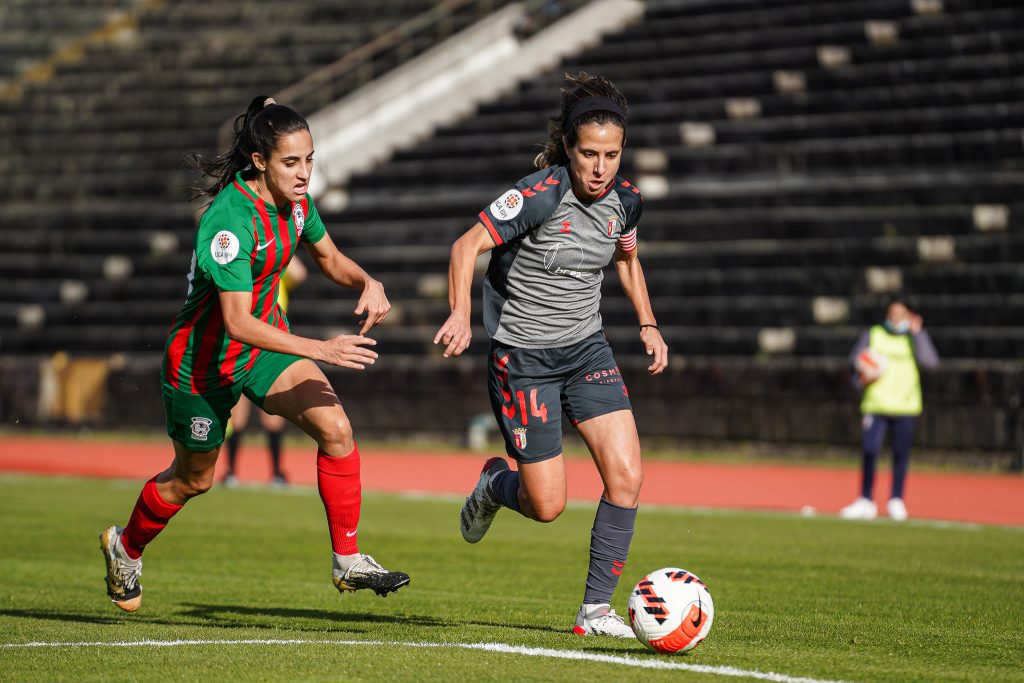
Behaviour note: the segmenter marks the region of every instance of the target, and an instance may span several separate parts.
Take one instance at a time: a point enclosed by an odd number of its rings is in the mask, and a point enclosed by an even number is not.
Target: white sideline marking
[[[355,646],[392,646],[412,648],[448,648],[483,651],[537,657],[585,661],[620,665],[638,668],[664,670],[681,670],[735,677],[741,677],[785,683],[845,683],[841,681],[804,677],[796,677],[778,673],[739,669],[735,667],[692,664],[661,659],[643,659],[626,656],[605,655],[586,652],[517,646],[500,643],[459,643],[350,640],[262,639],[217,640],[198,640],[152,640],[101,642],[51,642],[1,643],[0,647],[7,648],[120,647],[172,647],[194,645],[332,645]]]

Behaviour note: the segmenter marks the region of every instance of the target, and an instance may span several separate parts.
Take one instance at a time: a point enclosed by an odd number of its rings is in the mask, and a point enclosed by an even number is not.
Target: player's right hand
[[[376,341],[371,338],[360,335],[339,335],[323,343],[319,360],[334,365],[351,369],[362,370],[368,365],[373,365],[379,355],[371,349],[366,347],[376,345]]]
[[[435,336],[433,344],[443,344],[445,348],[443,354],[444,358],[461,355],[469,346],[472,338],[472,333],[469,316],[463,313],[453,312]]]

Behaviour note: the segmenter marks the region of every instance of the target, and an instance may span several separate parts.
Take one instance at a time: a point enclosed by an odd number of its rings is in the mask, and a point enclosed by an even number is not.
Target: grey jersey
[[[617,176],[605,193],[591,203],[580,200],[572,191],[569,173],[563,166],[553,166],[527,176],[478,214],[495,244],[484,283],[484,323],[490,337],[504,344],[526,348],[553,348],[574,344],[603,328],[599,307],[603,270],[610,262],[617,246],[628,251],[636,247],[635,235],[643,201],[637,188]]]

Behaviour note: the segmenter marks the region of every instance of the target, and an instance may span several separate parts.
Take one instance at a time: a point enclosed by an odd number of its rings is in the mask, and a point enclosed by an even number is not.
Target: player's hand
[[[367,315],[360,330],[360,335],[365,334],[368,330],[382,322],[391,310],[391,306],[385,294],[383,284],[376,280],[369,279],[358,301],[357,306],[354,312],[356,316],[361,316],[365,311]]]
[[[453,312],[439,330],[434,339],[434,344],[443,344],[445,348],[443,354],[444,358],[461,355],[469,347],[472,336],[469,313]]]
[[[916,314],[912,314],[910,318],[909,329],[910,333],[914,335],[918,334],[923,328],[923,319],[920,315]]]
[[[360,335],[340,335],[324,342],[318,360],[334,365],[351,369],[362,370],[368,365],[373,365],[378,356],[376,352],[367,347],[376,345],[376,340]]]
[[[646,351],[647,355],[653,356],[653,362],[648,368],[648,372],[652,375],[660,374],[665,370],[668,365],[668,349],[659,330],[652,327],[645,327],[641,329],[640,335]]]

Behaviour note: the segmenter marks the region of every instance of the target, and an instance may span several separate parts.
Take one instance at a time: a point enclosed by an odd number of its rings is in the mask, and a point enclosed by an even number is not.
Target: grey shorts
[[[604,333],[600,331],[571,346],[545,349],[531,349],[508,346],[492,340],[488,366],[488,388],[493,411],[504,438],[508,455],[521,463],[540,462],[562,453],[562,413],[574,425],[595,417],[620,410],[632,410],[627,389]]]

